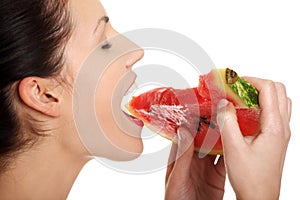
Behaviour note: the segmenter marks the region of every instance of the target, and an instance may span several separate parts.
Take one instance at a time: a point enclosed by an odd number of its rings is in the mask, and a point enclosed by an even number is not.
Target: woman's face
[[[127,116],[121,112],[120,103],[123,96],[124,90],[128,89],[134,80],[131,70],[133,64],[143,57],[143,50],[136,48],[125,54],[120,54],[118,50],[125,46],[129,41],[123,38],[119,44],[114,38],[118,38],[118,34],[112,27],[110,22],[106,22],[103,17],[107,15],[101,3],[97,0],[87,0],[83,1],[75,0],[70,0],[72,17],[74,25],[74,30],[66,49],[66,55],[67,73],[71,73],[74,80],[74,94],[68,98],[76,105],[77,101],[74,96],[79,95],[78,98],[83,99],[84,103],[70,107],[71,103],[66,101],[66,105],[69,118],[74,116],[74,121],[79,136],[86,147],[93,155],[107,157],[111,159],[122,160],[128,160],[137,157],[142,152],[143,146],[140,135],[142,127],[139,126],[128,120]],[[76,90],[76,88],[81,88],[85,92],[92,88],[90,95],[81,95],[80,89]],[[111,48],[101,48],[102,44],[109,40]],[[87,69],[91,67],[86,73],[83,77],[81,72]],[[93,122],[96,117],[97,127]],[[98,68],[92,70],[92,65]],[[96,77],[96,82],[90,81]],[[92,107],[93,113],[89,111]]]

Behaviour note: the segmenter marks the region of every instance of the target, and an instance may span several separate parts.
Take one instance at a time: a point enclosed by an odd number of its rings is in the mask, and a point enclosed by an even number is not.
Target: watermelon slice
[[[205,75],[199,76],[199,87],[183,89],[176,89],[169,87],[163,87],[154,89],[132,98],[127,107],[130,113],[144,122],[145,125],[158,134],[173,141],[176,136],[178,127],[183,126],[189,130],[194,136],[196,151],[215,155],[222,154],[222,144],[220,136],[220,131],[216,121],[217,105],[220,100],[224,98],[232,102],[236,109],[238,121],[241,131],[244,136],[254,136],[259,133],[260,127],[259,121],[260,111],[258,103],[258,91],[249,83],[239,76],[232,69],[216,69]]]

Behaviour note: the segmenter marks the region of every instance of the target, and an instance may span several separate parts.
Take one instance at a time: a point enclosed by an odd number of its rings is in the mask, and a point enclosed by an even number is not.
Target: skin
[[[99,77],[98,84],[95,93],[95,112],[99,125],[103,130],[104,137],[111,146],[101,149],[101,146],[104,146],[100,140],[98,145],[100,149],[93,153],[99,156],[111,159],[126,160],[132,159],[140,155],[143,149],[143,144],[140,136],[141,132],[141,127],[137,133],[132,133],[133,137],[122,131],[118,126],[113,117],[111,103],[114,89],[122,76],[131,70],[133,65],[142,58],[144,53],[142,49],[138,49],[122,56],[114,55],[114,52],[109,50],[100,50],[105,53],[107,57],[111,57],[115,59],[106,69],[101,77]],[[65,69],[64,74],[72,74],[72,77],[77,77],[82,65],[87,58],[97,46],[119,34],[116,30],[114,30],[110,22],[106,23],[102,20],[99,24],[99,19],[106,15],[104,8],[98,0],[89,0],[85,2],[80,2],[73,0],[70,1],[75,23],[75,30],[67,46],[67,66]],[[67,94],[68,101],[66,101],[67,116],[64,118],[73,120],[71,115],[73,115],[73,109],[70,105],[73,100],[73,94]],[[116,158],[108,152],[114,152],[114,148],[120,149],[120,151],[113,154],[122,154],[127,151],[129,154]],[[122,44],[116,44],[112,43],[113,47],[117,47]],[[99,67],[103,67],[100,59],[99,63]]]
[[[238,199],[266,199],[264,200],[279,199],[281,180],[285,157],[291,133],[289,123],[291,116],[291,100],[287,97],[285,88],[283,84],[256,78],[247,78],[260,92],[259,98],[260,106],[262,111],[260,120],[261,124],[261,132],[257,137],[251,138],[242,138],[236,120],[235,110],[231,104],[220,106],[218,118],[218,123],[224,127],[221,133],[222,139],[224,146],[225,162],[228,174],[229,180],[235,192]]]
[[[33,147],[21,153],[12,162],[9,170],[0,176],[0,193],[2,199],[66,199],[72,185],[81,169],[92,157],[83,145],[78,135],[73,118],[72,102],[73,98],[72,90],[59,82],[56,78],[28,77],[20,81],[18,88],[19,98],[15,100],[19,116],[25,118],[28,114],[39,121],[39,125],[47,130],[43,133],[49,137],[41,137]],[[230,181],[239,199],[271,199],[278,198],[280,187],[280,180],[287,146],[290,135],[289,125],[290,111],[290,102],[286,96],[284,85],[260,79],[249,79],[260,91],[262,132],[258,137],[250,139],[242,138],[237,125],[234,110],[230,104],[219,108],[218,123],[223,126],[221,134],[224,143],[225,165]],[[166,199],[222,199],[225,176],[224,163],[222,158],[217,165],[213,165],[214,158],[208,157],[199,160],[193,149],[192,137],[185,130],[181,130],[178,146],[174,146],[170,157],[178,159],[167,169],[166,186]],[[68,78],[71,87],[82,64],[94,48],[106,39],[118,33],[111,27],[110,23],[104,24],[95,33],[95,27],[99,21],[106,13],[98,0],[90,0],[82,1],[70,0],[71,13],[74,21],[75,28],[66,49],[66,65],[61,75]],[[105,73],[99,84],[105,86],[106,90],[102,90],[98,87],[95,96],[99,105],[106,106],[110,101],[112,96],[111,92],[115,85],[117,79],[130,70],[133,64],[143,57],[143,51],[139,50],[120,57]],[[111,116],[111,111],[107,105],[106,110],[96,110],[97,119],[101,122],[101,116],[108,116],[105,123],[109,126],[114,127],[111,132],[106,132],[111,143],[124,151],[138,155],[142,149],[142,143],[140,138],[131,136],[115,128],[116,125]],[[22,129],[22,134],[32,134],[26,126]],[[100,95],[106,93],[104,100]],[[102,154],[109,158],[108,154]],[[254,190],[258,193],[250,193]]]
[[[237,199],[248,200],[259,200],[257,199],[271,200],[278,199],[280,194],[280,187],[283,168],[287,148],[291,133],[289,123],[291,116],[291,100],[287,97],[285,87],[282,83],[278,83],[268,80],[247,77],[245,78],[259,90],[259,99],[261,111],[260,124],[261,122],[261,131],[258,136],[244,138],[241,133],[238,125],[235,110],[232,104],[223,99],[219,104],[217,120],[220,128],[223,146],[225,168],[232,186],[236,194]],[[203,159],[197,158],[193,152],[194,146],[193,147],[192,137],[189,133],[181,131],[185,138],[183,141],[179,139],[177,155],[182,155],[175,162],[169,165],[166,177],[166,199],[188,199],[192,200],[197,199],[222,199],[224,190],[224,177],[225,173],[224,169],[223,160],[215,167],[212,162],[207,162],[212,159],[208,156]],[[170,157],[174,156],[171,153]]]
[[[204,199],[208,200],[212,199],[216,200],[219,199],[223,199],[224,191],[225,179],[226,175],[224,162],[222,156],[216,165],[214,166],[215,156],[206,156],[200,159],[198,153],[194,152],[194,147],[193,138],[191,134],[184,129],[180,128],[178,134],[179,134],[178,145],[174,143],[171,149],[170,160],[175,160],[175,162],[170,163],[168,166],[166,176],[166,189],[165,198],[166,200],[187,199],[193,200],[194,199]]]
[[[65,51],[66,65],[61,73],[62,77],[67,80],[67,84],[62,84],[57,77],[44,78],[34,77],[28,77],[21,80],[17,89],[19,94],[20,99],[16,99],[16,104],[20,118],[25,118],[28,114],[38,121],[40,126],[47,130],[42,133],[48,137],[40,137],[37,143],[29,149],[27,149],[16,157],[11,164],[10,168],[5,173],[0,175],[0,189],[1,199],[66,199],[69,192],[74,182],[82,167],[91,159],[91,155],[82,143],[78,135],[73,117],[72,100],[73,102],[73,87],[76,76],[81,66],[92,50],[106,39],[118,34],[112,27],[110,23],[106,23],[102,21],[99,24],[99,19],[106,15],[105,11],[101,4],[98,0],[88,0],[84,1],[70,0],[69,3],[74,29]],[[111,64],[98,84],[106,88],[97,87],[95,103],[104,106],[111,101],[112,94],[112,90],[115,86],[117,80],[121,78],[125,73],[131,70],[133,64],[142,58],[144,52],[140,48],[118,58]],[[113,110],[107,109],[98,111],[96,107],[95,114],[100,122],[102,116],[107,116],[105,123],[108,127],[113,127],[110,131],[105,133],[111,143],[111,148],[116,147],[121,151],[135,156],[127,156],[118,159],[126,160],[140,154],[143,148],[142,140],[137,132],[133,137],[116,128],[116,123],[111,116]],[[27,127],[23,127],[22,134],[33,135]],[[110,155],[100,151],[100,155],[110,158]],[[104,99],[97,94],[101,93],[108,98]],[[122,144],[118,141],[123,140]],[[99,25],[96,31],[95,28]]]

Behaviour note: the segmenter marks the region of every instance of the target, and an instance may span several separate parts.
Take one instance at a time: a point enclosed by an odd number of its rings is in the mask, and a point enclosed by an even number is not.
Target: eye
[[[105,40],[103,44],[101,46],[102,49],[105,50],[111,48],[112,44],[109,42],[108,41],[105,35]],[[109,17],[108,16],[104,16],[99,20],[99,24],[101,21],[105,21],[104,22],[106,25],[109,21]],[[105,26],[104,29],[105,31]]]
[[[111,48],[112,44],[110,43],[106,40],[105,43],[100,47],[104,50]]]
[[[107,16],[103,16],[102,18],[106,24],[107,23],[109,22],[109,17]]]

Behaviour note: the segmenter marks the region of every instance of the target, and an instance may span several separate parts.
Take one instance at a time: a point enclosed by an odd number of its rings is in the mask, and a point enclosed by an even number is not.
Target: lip
[[[134,123],[139,126],[142,127],[144,126],[144,122],[130,113],[128,109],[128,103],[131,99],[133,94],[134,94],[136,88],[135,79],[128,87],[128,88],[123,96],[122,101],[123,102],[124,100],[124,102],[121,108],[126,116],[127,117]]]
[[[122,112],[134,123],[138,126],[143,127],[144,125],[143,121],[133,116],[128,113],[127,113],[124,111]]]
[[[114,119],[118,126],[121,130],[129,135],[136,137],[140,137],[142,126],[143,128],[143,122],[135,117],[125,112],[121,109],[121,102],[124,96],[135,81],[137,75],[132,71],[128,71],[127,73],[123,75],[114,89],[113,93],[112,98],[111,106]]]

